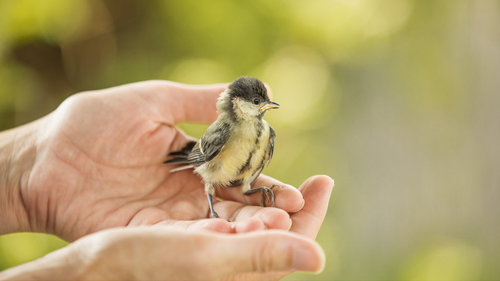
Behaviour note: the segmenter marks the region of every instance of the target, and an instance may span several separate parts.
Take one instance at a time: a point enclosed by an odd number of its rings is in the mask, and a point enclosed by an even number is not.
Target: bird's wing
[[[196,144],[191,152],[188,157],[188,161],[196,167],[210,161],[220,153],[229,138],[230,126],[228,123],[220,123],[222,124],[213,123],[207,130],[203,136]]]
[[[269,164],[272,158],[274,150],[274,146],[275,142],[276,134],[272,127],[269,126],[270,131],[270,135],[269,139],[266,153],[263,161],[263,165]]]
[[[274,152],[274,145],[276,136],[275,132],[272,127],[269,126],[270,130],[270,135],[267,147],[266,153],[264,157],[263,161],[260,167],[255,171],[250,180],[252,184],[260,174],[264,168],[266,164],[269,164]]]

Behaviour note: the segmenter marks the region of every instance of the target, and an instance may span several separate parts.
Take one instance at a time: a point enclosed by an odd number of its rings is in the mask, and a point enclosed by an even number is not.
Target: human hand
[[[0,274],[0,280],[112,280],[234,280],[235,276],[251,273],[268,273],[287,270],[317,272],[322,270],[325,260],[323,251],[316,243],[303,237],[282,231],[258,231],[242,234],[225,234],[214,232],[181,230],[174,227],[140,227],[138,228],[116,228],[99,232],[86,236],[67,247],[54,252],[38,260],[6,271]]]
[[[217,118],[215,104],[218,94],[225,89],[225,85],[190,86],[164,81],[148,81],[108,89],[77,94],[65,100],[57,110],[38,121],[38,130],[34,165],[21,185],[20,192],[27,214],[31,231],[52,233],[68,241],[72,241],[87,234],[112,227],[162,224],[167,225],[182,225],[191,228],[200,228],[223,232],[244,232],[262,229],[289,229],[291,222],[288,212],[300,210],[304,199],[295,188],[262,175],[253,183],[258,186],[282,185],[282,189],[275,189],[276,208],[259,208],[260,196],[243,196],[238,189],[217,189],[217,196],[225,200],[214,204],[216,210],[224,219],[231,219],[231,223],[221,219],[199,220],[208,216],[208,205],[200,178],[188,170],[169,174],[171,167],[161,165],[169,152],[179,150],[189,139],[173,125],[183,122],[193,122],[210,123]]]
[[[82,274],[80,278],[86,280],[105,279],[166,280],[234,280],[236,276],[243,274],[269,274],[273,272],[297,270],[301,271],[318,272],[322,270],[325,260],[323,250],[314,242],[297,235],[280,231],[259,231],[243,234],[230,235],[211,232],[198,232],[163,229],[156,230],[141,228],[137,228],[132,230],[124,231],[116,229],[95,234],[76,242],[73,249],[74,255],[85,261],[91,261],[79,267]]]
[[[121,228],[103,231],[84,237],[71,245],[32,262],[5,271],[0,274],[0,280],[40,279],[65,280],[82,279],[169,279],[210,280],[215,279],[238,280],[278,280],[295,270],[317,272],[324,266],[324,253],[313,241],[324,219],[334,182],[327,176],[314,176],[302,184],[300,190],[304,197],[305,204],[302,210],[291,215],[293,226],[288,233],[281,231],[255,231],[250,233],[230,235],[206,231],[192,231],[192,225],[185,223],[157,225],[153,227],[131,228]],[[209,223],[217,220],[207,219],[199,221]]]

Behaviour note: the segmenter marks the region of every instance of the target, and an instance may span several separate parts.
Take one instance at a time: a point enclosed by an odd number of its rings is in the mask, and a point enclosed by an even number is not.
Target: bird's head
[[[278,104],[270,100],[267,94],[267,90],[264,84],[259,79],[252,77],[243,76],[233,81],[228,87],[220,96],[217,103],[217,107],[220,113],[228,113],[236,119],[245,120],[251,120],[254,118],[262,118],[265,112],[269,109],[276,109],[280,107]]]

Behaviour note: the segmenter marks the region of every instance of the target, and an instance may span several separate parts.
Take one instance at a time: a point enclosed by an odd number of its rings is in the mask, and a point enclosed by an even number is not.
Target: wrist
[[[0,234],[25,231],[33,231],[31,228],[29,214],[26,208],[24,199],[22,193],[22,188],[28,184],[30,173],[36,158],[38,128],[41,121],[37,121],[9,130],[0,133]]]

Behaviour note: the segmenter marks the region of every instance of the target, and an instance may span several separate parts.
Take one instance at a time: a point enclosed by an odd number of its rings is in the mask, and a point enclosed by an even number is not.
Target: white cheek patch
[[[234,107],[236,113],[240,118],[245,119],[249,119],[259,114],[259,108],[250,103],[239,98],[237,98],[233,100],[233,109]]]
[[[225,91],[221,93],[217,100],[216,105],[217,109],[220,110],[225,102],[226,102],[230,99],[229,90],[230,89],[226,89]]]

